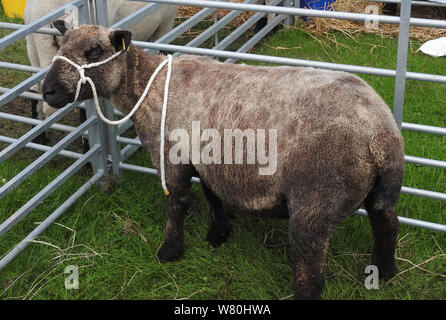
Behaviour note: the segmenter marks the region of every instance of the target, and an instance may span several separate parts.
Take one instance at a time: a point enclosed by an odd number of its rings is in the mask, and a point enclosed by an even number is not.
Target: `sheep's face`
[[[60,49],[57,55],[66,57],[80,66],[96,62],[103,61],[117,52],[122,50],[124,43],[128,48],[131,38],[131,32],[122,30],[112,30],[99,26],[85,25],[68,31],[64,21],[55,21],[54,26],[64,35]],[[64,60],[56,59],[53,63],[45,78],[42,89],[44,100],[53,107],[60,108],[73,101],[75,97],[77,85],[80,78],[80,75],[76,68]],[[117,89],[121,81],[122,76],[125,70],[125,52],[114,59],[103,65],[85,70],[85,75],[91,78],[95,85],[98,95],[107,98]],[[78,99],[80,101],[92,98],[93,96],[90,85],[87,83],[82,85]]]

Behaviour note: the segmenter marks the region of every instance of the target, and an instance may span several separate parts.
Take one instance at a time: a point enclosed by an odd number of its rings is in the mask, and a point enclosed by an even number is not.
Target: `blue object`
[[[303,8],[314,9],[319,10],[330,9],[331,11],[331,4],[336,1],[334,0],[300,0],[300,7]]]

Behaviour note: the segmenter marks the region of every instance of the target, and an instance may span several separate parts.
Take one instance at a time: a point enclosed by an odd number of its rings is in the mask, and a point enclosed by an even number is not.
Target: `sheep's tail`
[[[373,139],[370,146],[370,150],[375,162],[377,173],[373,188],[367,197],[365,203],[367,210],[381,210],[390,209],[394,207],[398,199],[401,189],[404,172],[404,154],[402,137],[398,131],[398,135],[380,134]]]

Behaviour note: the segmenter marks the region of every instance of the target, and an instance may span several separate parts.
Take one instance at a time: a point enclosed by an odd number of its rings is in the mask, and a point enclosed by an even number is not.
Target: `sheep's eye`
[[[85,52],[85,56],[87,60],[87,61],[92,62],[96,61],[100,58],[104,51],[103,51],[101,47],[97,46],[99,47],[95,47]]]

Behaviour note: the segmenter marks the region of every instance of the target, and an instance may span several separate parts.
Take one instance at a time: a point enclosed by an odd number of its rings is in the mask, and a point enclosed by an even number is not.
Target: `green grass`
[[[231,238],[220,249],[211,248],[205,241],[208,223],[207,209],[199,186],[193,186],[193,193],[200,199],[190,210],[185,223],[186,253],[179,262],[160,264],[156,258],[156,251],[162,243],[166,219],[163,195],[157,177],[125,172],[119,184],[106,192],[95,186],[80,199],[54,224],[0,273],[0,299],[171,299],[178,298],[201,299],[275,299],[288,298],[292,295],[291,284],[292,280],[286,220],[261,219],[257,217],[235,212]],[[397,248],[397,264],[401,273],[389,282],[380,284],[379,290],[364,289],[364,269],[369,263],[373,243],[369,224],[366,218],[354,216],[346,219],[336,231],[330,243],[327,259],[327,276],[323,299],[446,299],[446,238],[445,234],[402,225]],[[371,35],[360,35],[350,38],[337,33],[332,33],[339,45],[323,37],[314,39],[298,28],[283,30],[268,39],[255,53],[390,68],[395,67],[396,39],[384,39]],[[446,92],[442,86],[423,82],[408,81],[404,121],[445,127],[445,104]],[[71,194],[88,179],[90,173],[86,168],[71,179],[3,237],[0,243],[0,255],[7,252]],[[73,162],[58,156],[0,202],[0,220],[3,221]],[[397,210],[399,215],[446,224],[446,203],[403,195],[398,203]],[[442,160],[446,159],[446,138],[408,132],[404,132],[406,154]],[[407,165],[404,184],[408,186],[446,192],[446,175],[444,170]],[[23,151],[0,165],[0,185],[14,176],[41,153],[34,151]],[[411,51],[409,55],[409,70],[428,73],[446,74],[444,60],[430,58]],[[391,106],[392,106],[394,78],[363,76]],[[80,290],[66,290],[64,286],[64,269],[69,265],[80,266]],[[0,61],[13,56],[20,61],[26,61],[26,50],[22,41],[16,49],[8,48],[9,52],[0,51]],[[150,166],[149,155],[139,151],[129,161],[135,164]],[[0,85],[5,86],[7,81],[21,81],[19,76],[1,74]],[[414,50],[420,45],[413,41]]]

